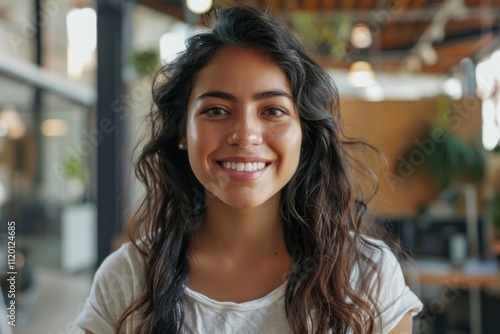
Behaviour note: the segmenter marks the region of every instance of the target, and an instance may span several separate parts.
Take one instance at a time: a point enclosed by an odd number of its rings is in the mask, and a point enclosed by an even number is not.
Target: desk
[[[460,288],[466,288],[472,286],[484,288],[496,287],[500,287],[500,273],[492,275],[465,273],[460,270],[453,270],[448,273],[437,273],[423,272],[419,274],[419,282],[423,285],[437,285],[442,284],[445,282],[449,285]]]
[[[467,263],[460,269],[453,268],[448,262],[426,261],[418,261],[414,263],[407,263],[403,264],[405,275],[415,292],[420,295],[422,285],[438,285],[449,288],[468,289],[470,295],[469,308],[470,326],[472,334],[482,334],[481,311],[481,288],[500,287],[500,271],[494,262],[471,262]]]

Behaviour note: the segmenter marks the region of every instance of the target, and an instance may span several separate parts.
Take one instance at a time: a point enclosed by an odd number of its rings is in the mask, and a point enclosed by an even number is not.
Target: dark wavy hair
[[[358,176],[364,167],[353,158],[352,147],[370,147],[359,140],[348,138],[342,134],[339,112],[338,92],[330,76],[312,59],[287,26],[274,17],[245,4],[215,11],[212,30],[195,35],[188,40],[186,50],[173,62],[161,68],[155,77],[152,90],[153,106],[148,118],[150,129],[147,140],[137,160],[136,175],[146,186],[146,195],[127,226],[127,236],[144,257],[146,282],[140,295],[124,312],[118,322],[116,333],[120,332],[128,318],[133,317],[140,320],[134,329],[134,334],[159,333],[182,333],[184,317],[184,287],[187,283],[189,272],[187,257],[190,236],[200,223],[206,201],[204,189],[192,172],[186,152],[178,149],[179,140],[185,133],[188,97],[201,69],[224,48],[233,47],[245,48],[261,52],[283,70],[290,84],[302,127],[303,138],[298,169],[281,194],[281,213],[284,224],[286,245],[293,259],[293,267],[289,274],[285,292],[285,308],[291,333],[347,333],[350,329],[356,334],[375,332],[380,314],[377,306],[378,282],[378,265],[360,251],[360,244],[377,247],[365,238],[363,214],[367,203],[375,194],[378,186],[375,176],[367,170],[363,172],[374,187],[369,188],[359,183]],[[358,285],[352,286],[350,279],[355,266],[361,267]]]

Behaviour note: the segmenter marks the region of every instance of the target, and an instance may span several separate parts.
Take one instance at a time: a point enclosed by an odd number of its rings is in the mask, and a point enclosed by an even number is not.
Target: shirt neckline
[[[210,307],[210,308],[223,309],[229,309],[241,311],[245,311],[252,310],[269,306],[275,303],[280,299],[284,298],[284,290],[285,290],[287,281],[286,281],[264,296],[257,299],[252,300],[239,303],[235,302],[227,301],[220,301],[210,298],[203,294],[193,290],[186,286],[185,285],[185,290],[188,297],[193,300],[200,303]]]

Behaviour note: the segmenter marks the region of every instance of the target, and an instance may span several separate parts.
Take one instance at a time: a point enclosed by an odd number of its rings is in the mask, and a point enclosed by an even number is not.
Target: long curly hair
[[[205,207],[205,191],[191,170],[186,151],[177,149],[179,140],[185,133],[188,97],[200,71],[220,50],[229,47],[239,47],[259,51],[283,70],[290,84],[301,123],[303,138],[298,169],[281,193],[281,213],[284,226],[286,244],[294,262],[286,284],[285,295],[285,308],[291,333],[346,333],[350,330],[356,334],[375,332],[380,314],[377,304],[378,290],[378,265],[360,251],[360,244],[371,247],[378,247],[362,236],[368,233],[363,216],[367,203],[376,193],[378,185],[375,175],[355,160],[352,148],[371,148],[360,140],[348,138],[342,134],[337,90],[330,76],[315,62],[286,25],[271,15],[244,4],[215,11],[212,30],[194,35],[187,41],[186,48],[173,62],[162,67],[155,77],[152,90],[153,106],[148,117],[150,132],[136,163],[136,175],[145,185],[146,193],[139,207],[128,223],[127,232],[129,239],[144,257],[146,282],[139,297],[128,307],[119,320],[116,333],[120,332],[129,317],[140,319],[134,329],[134,334],[159,333],[167,334],[182,333],[185,301],[184,290],[189,274],[187,255],[190,236],[200,223]],[[350,280],[356,266],[363,268],[355,287]],[[362,174],[370,183],[358,181]]]

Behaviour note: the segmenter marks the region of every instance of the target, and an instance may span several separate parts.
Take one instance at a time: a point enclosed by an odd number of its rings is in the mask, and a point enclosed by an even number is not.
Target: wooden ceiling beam
[[[412,0],[409,7],[415,9],[420,9],[427,5],[427,0]]]
[[[335,4],[335,0],[323,0],[321,1],[322,5],[321,6],[321,10],[331,10],[336,8]]]
[[[315,10],[307,10],[312,15],[322,18],[334,16],[345,16],[350,17],[356,22],[373,22],[385,24],[389,22],[410,22],[429,21],[433,19],[436,13],[437,7],[431,6],[419,9],[405,9],[401,11],[392,11],[384,8],[378,9],[361,10],[353,9],[344,9],[349,5],[342,2],[339,8],[326,8]],[[295,10],[305,10],[298,5],[296,0],[290,2],[286,0],[287,6],[283,8],[279,14],[286,17],[292,15]],[[480,18],[485,16],[485,8],[475,7],[477,8],[469,8],[469,10],[467,18]],[[488,16],[494,19],[500,18],[500,8],[490,8],[488,12]],[[379,22],[381,17],[384,18],[383,22]]]
[[[149,8],[156,10],[165,14],[168,15],[172,16],[180,20],[185,21],[186,17],[183,9],[170,5],[166,4],[163,2],[152,0],[137,0],[137,4],[143,5]]]
[[[438,45],[435,45],[434,48],[438,54],[438,57],[443,57],[447,58],[458,57],[462,58],[467,57],[471,57],[484,48],[488,46],[493,44],[497,39],[496,35],[492,33],[488,33],[478,38],[471,38],[459,41],[452,43],[451,42]]]
[[[339,9],[344,10],[349,9],[353,9],[354,7],[355,2],[352,0],[339,0],[340,2],[339,6],[338,7]]]
[[[317,10],[319,7],[317,0],[303,0],[303,6],[301,6],[303,9],[308,10]]]
[[[269,8],[270,8],[272,12],[277,13],[282,10],[280,0],[268,0]]]
[[[375,5],[375,1],[373,0],[360,0],[359,6],[360,10],[371,10],[373,9]]]
[[[436,51],[438,55],[437,63],[431,66],[423,64],[421,72],[438,73],[446,73],[455,65],[459,63],[465,57],[472,57],[478,54],[484,50],[492,51],[496,47],[500,47],[500,38],[490,33],[478,39],[470,40],[442,45],[443,46],[436,46]],[[392,71],[400,71],[402,67],[401,61],[407,54],[407,50],[401,51],[383,51],[373,54],[357,55],[348,59],[331,59],[319,56],[314,56],[317,62],[322,66],[326,68],[340,68],[344,69],[348,68],[351,63],[358,60],[366,60],[377,65],[378,69]]]

